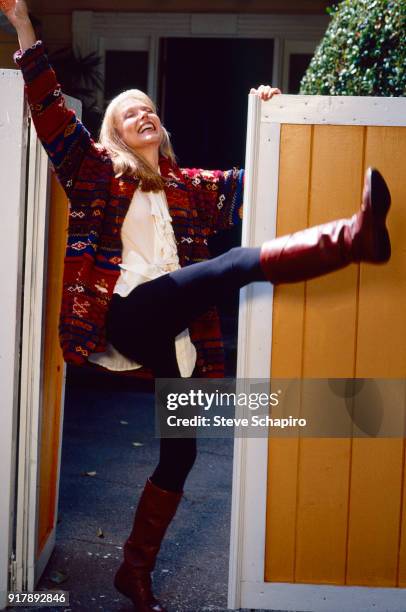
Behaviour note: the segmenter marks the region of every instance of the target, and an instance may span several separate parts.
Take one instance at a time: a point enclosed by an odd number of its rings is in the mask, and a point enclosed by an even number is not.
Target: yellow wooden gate
[[[305,378],[403,378],[406,372],[406,250],[404,246],[406,223],[406,195],[402,168],[406,153],[406,128],[390,127],[282,125],[277,232],[281,235],[306,226],[353,214],[359,206],[365,168],[372,165],[380,169],[388,181],[392,195],[392,208],[389,218],[393,255],[389,264],[380,267],[370,265],[352,266],[320,279],[292,286],[280,286],[275,289],[273,321],[272,377]],[[265,581],[406,587],[406,508],[403,500],[405,439],[297,439],[283,440],[272,438],[269,445],[266,570]]]
[[[244,207],[246,244],[260,244],[274,221],[277,236],[337,218],[350,216],[359,209],[365,169],[373,165],[383,173],[391,189],[392,201],[389,223],[393,256],[386,266],[352,265],[343,270],[306,283],[281,286],[269,291],[266,306],[262,289],[244,290],[239,351],[239,377],[285,378],[406,378],[406,190],[403,167],[406,154],[405,100],[398,99],[281,96],[261,105],[253,98],[250,103],[251,123],[248,131],[247,190]],[[400,601],[406,601],[406,568],[405,440],[401,437],[373,439],[349,438],[270,438],[266,440],[236,440],[229,607],[257,607],[270,609],[343,610],[400,609]],[[257,318],[261,318],[264,333],[259,336]],[[406,393],[398,410],[406,411]]]

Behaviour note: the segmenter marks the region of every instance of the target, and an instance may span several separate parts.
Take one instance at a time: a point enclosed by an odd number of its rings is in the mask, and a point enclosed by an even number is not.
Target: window
[[[283,68],[282,91],[286,94],[295,94],[299,93],[300,86],[300,82],[305,73],[312,58],[317,45],[317,41],[295,41],[287,40],[284,45],[283,62]]]

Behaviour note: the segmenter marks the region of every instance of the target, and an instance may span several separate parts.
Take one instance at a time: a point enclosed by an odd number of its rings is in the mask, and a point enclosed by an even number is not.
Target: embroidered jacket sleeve
[[[215,234],[219,231],[232,227],[242,219],[243,190],[244,182],[244,171],[236,168],[227,171],[194,169],[184,169],[180,170],[188,186],[189,191],[197,210],[199,218],[209,235]]]
[[[75,112],[67,108],[60,86],[57,81],[55,73],[50,65],[42,41],[37,41],[32,47],[24,51],[18,50],[13,57],[15,61],[21,69],[25,83],[25,87],[32,118],[38,135],[54,167],[60,182],[69,197],[82,162],[87,152],[93,149],[95,156],[100,156],[100,151],[87,130],[76,116]]]

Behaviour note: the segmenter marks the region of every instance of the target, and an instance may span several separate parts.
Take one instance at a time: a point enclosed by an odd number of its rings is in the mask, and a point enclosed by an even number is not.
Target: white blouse
[[[135,192],[121,229],[121,236],[123,247],[121,269],[120,275],[113,291],[124,298],[138,285],[180,268],[171,217],[169,213],[165,192],[142,192],[138,188]],[[178,366],[182,377],[190,377],[193,371],[196,361],[196,350],[190,339],[188,328],[175,337],[175,347]],[[116,350],[109,342],[105,353],[92,353],[88,360],[111,370],[120,371],[139,369],[142,365],[128,359]]]

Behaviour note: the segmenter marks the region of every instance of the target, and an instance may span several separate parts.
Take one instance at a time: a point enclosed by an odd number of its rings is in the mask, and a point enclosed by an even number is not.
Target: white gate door
[[[36,579],[39,470],[39,463],[41,439],[40,432],[42,397],[43,340],[43,315],[45,303],[46,267],[45,257],[47,233],[46,234],[49,170],[48,158],[37,137],[32,123],[28,119],[29,133],[27,178],[26,217],[24,272],[24,281],[21,356],[18,462],[16,526],[16,590],[30,591],[34,589]],[[52,550],[47,548],[47,561]]]
[[[365,378],[404,379],[406,359],[406,326],[404,314],[406,299],[406,263],[404,243],[405,212],[404,161],[406,146],[405,98],[300,96],[280,95],[264,103],[251,94],[249,105],[244,209],[243,246],[257,246],[279,233],[283,235],[310,225],[353,214],[361,198],[364,171],[367,166],[377,166],[387,178],[393,196],[389,222],[392,244],[392,259],[385,267],[362,265],[359,272],[354,268],[303,285],[277,286],[276,290],[262,282],[243,288],[240,305],[237,377],[242,380],[261,378]],[[301,437],[276,442],[294,442],[297,446],[277,446],[271,432],[264,438],[239,438],[235,439],[229,586],[229,608],[325,612],[404,611],[406,606],[405,531],[406,507],[404,503],[404,441],[401,428],[393,440],[347,438],[318,440]],[[331,561],[336,550],[341,550],[334,565]],[[405,408],[400,400],[399,413]]]
[[[0,478],[3,488],[0,498],[0,610],[7,604],[7,591],[33,590],[51,554],[55,540],[56,515],[53,529],[48,532],[39,552],[38,543],[41,425],[44,389],[44,315],[46,303],[46,275],[47,233],[50,172],[48,160],[30,121],[24,99],[24,85],[19,71],[1,70],[0,75],[0,88],[2,95],[0,106],[0,189],[2,204],[0,230],[1,278],[0,355],[1,407],[0,412]],[[68,103],[80,113],[78,101],[70,99]],[[56,472],[57,488],[59,484],[59,453]]]
[[[16,71],[0,70],[1,101],[0,106],[0,187],[1,211],[0,234],[0,259],[2,263],[0,271],[1,299],[0,332],[0,380],[1,388],[0,411],[0,481],[2,485],[0,500],[0,609],[5,608],[9,584],[9,569],[13,546],[14,507],[16,464],[19,365],[19,347],[21,328],[21,308],[25,195],[25,173],[27,152],[26,129],[24,122],[24,96],[21,77]]]

